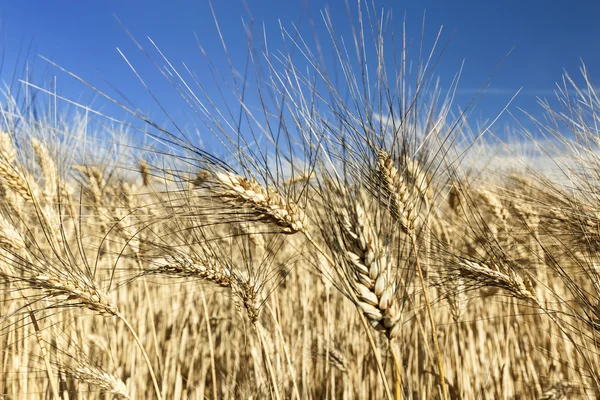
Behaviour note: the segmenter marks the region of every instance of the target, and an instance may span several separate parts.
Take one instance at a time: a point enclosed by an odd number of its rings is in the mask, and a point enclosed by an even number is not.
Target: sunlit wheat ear
[[[452,267],[455,268],[460,275],[470,286],[483,287],[494,287],[502,289],[517,298],[528,301],[534,304],[538,304],[535,290],[530,279],[526,276],[524,277],[520,275],[510,266],[497,263],[487,263],[463,259],[452,262]]]
[[[15,162],[17,153],[15,148],[11,137],[8,133],[4,132],[0,132],[0,159],[4,159],[7,164],[12,164]]]
[[[465,279],[458,274],[452,274],[447,278],[451,281],[445,286],[448,288],[449,292],[447,296],[450,307],[450,312],[454,321],[459,322],[467,309],[468,301],[465,291],[466,290]]]
[[[255,224],[242,223],[232,224],[231,229],[233,235],[242,235],[246,237],[249,243],[253,245],[255,250],[260,251],[264,251],[267,245],[264,235],[263,235]]]
[[[44,190],[43,190],[46,200],[51,203],[54,202],[57,197],[57,192],[58,186],[57,182],[58,172],[56,164],[46,146],[39,140],[35,138],[31,138],[31,144],[36,156],[38,165],[39,165],[44,181]]]
[[[73,168],[78,171],[87,179],[86,192],[89,199],[89,205],[93,210],[101,225],[104,231],[110,231],[120,236],[135,253],[139,252],[140,244],[140,235],[138,235],[140,228],[135,225],[134,215],[130,199],[135,199],[130,190],[129,186],[121,183],[112,185],[108,185],[103,173],[97,166],[77,166]]]
[[[448,194],[447,200],[449,208],[457,215],[462,215],[464,211],[463,207],[465,207],[465,202],[463,198],[464,197],[460,186],[457,182],[453,182],[450,187]]]
[[[9,163],[6,159],[0,157],[0,185],[11,190],[22,197],[25,201],[33,201],[39,191],[36,183],[28,181],[24,176],[24,173],[13,165]]]
[[[119,312],[117,307],[110,299],[109,295],[100,289],[89,279],[84,275],[79,275],[76,279],[66,274],[55,270],[50,274],[40,274],[20,277],[2,274],[6,278],[12,281],[21,281],[33,289],[41,290],[46,298],[54,298],[64,305],[72,304],[89,309],[103,315],[119,316]]]
[[[233,287],[234,293],[241,303],[240,305],[244,308],[251,322],[256,323],[260,315],[262,299],[260,290],[256,284],[251,278],[247,280],[239,280]]]
[[[336,347],[333,342],[332,345],[327,348],[327,352],[325,349],[316,349],[312,352],[315,356],[322,357],[324,361],[335,367],[339,371],[343,373],[347,373],[350,369],[350,365],[342,353]]]
[[[1,215],[0,216],[0,248],[4,249],[9,248],[14,251],[19,251],[23,250],[26,246],[25,240],[19,231],[15,227],[11,222]]]
[[[101,389],[107,393],[127,399],[131,399],[130,395],[124,382],[120,379],[96,366],[90,364],[83,359],[82,359],[75,365],[61,365],[67,374],[78,381]]]
[[[201,256],[194,255],[193,257],[179,255],[166,257],[164,262],[157,262],[152,266],[143,271],[141,275],[159,275],[180,278],[190,278],[213,283],[222,287],[230,289],[232,294],[240,307],[243,308],[252,322],[256,322],[260,314],[260,306],[262,301],[261,288],[257,286],[252,278],[244,277],[234,271],[232,265],[208,254]]]
[[[17,218],[25,221],[28,217],[35,219],[35,223],[43,227],[44,231],[48,234],[46,239],[50,241],[53,245],[60,244],[62,237],[60,232],[61,224],[59,214],[55,208],[53,203],[40,204],[38,196],[42,193],[37,184],[33,179],[28,179],[28,175],[23,170],[18,163],[10,164],[7,159],[0,156],[0,187],[4,190],[0,195]],[[24,208],[24,203],[34,207],[33,210]],[[28,216],[25,210],[27,210],[31,213]]]
[[[398,334],[400,326],[399,322],[401,316],[396,292],[395,281],[390,260],[390,244],[385,242],[381,237],[374,220],[360,202],[356,201],[345,210],[340,210],[342,236],[340,240],[341,247],[345,253],[345,259],[349,269],[348,274],[352,287],[358,300],[357,304],[372,326],[377,330],[385,333],[388,337],[393,338]]]
[[[164,263],[150,267],[143,272],[144,275],[164,275],[183,278],[194,278],[211,282],[223,287],[227,287],[231,288],[234,282],[234,278],[232,275],[231,268],[215,258],[211,259],[207,257],[203,258],[179,257],[167,257]]]
[[[508,223],[510,219],[510,214],[509,210],[505,207],[501,199],[494,193],[489,190],[483,189],[478,190],[478,194],[482,200],[483,204],[487,206],[492,214],[498,222],[503,230],[506,230],[508,227]],[[497,231],[493,233],[497,234]]]
[[[204,171],[199,174],[194,185],[206,188],[215,196],[215,200],[224,202],[232,206],[241,207],[256,214],[257,218],[267,222],[271,222],[282,228],[283,233],[293,233],[307,231],[307,218],[302,209],[290,199],[286,199],[276,190],[272,188],[265,188],[253,178],[246,178],[227,172],[212,172]]]
[[[65,270],[52,265],[47,265],[43,255],[37,256],[30,251],[21,235],[10,222],[0,216],[0,241],[3,253],[0,257],[0,261],[9,261],[7,268],[0,268],[0,276],[9,282],[13,282],[18,290],[21,290],[25,298],[35,293],[34,297],[40,297],[36,292],[40,290],[44,299],[54,299],[61,306],[75,305],[90,309],[100,314],[117,316],[119,312],[116,306],[110,299],[107,293],[97,287],[96,283],[84,273],[65,273],[68,267],[61,265]]]
[[[147,162],[143,160],[139,163],[139,171],[142,178],[142,184],[145,186],[150,186],[151,180],[150,168],[149,167]]]
[[[414,204],[411,198],[408,187],[404,179],[398,170],[393,159],[385,150],[381,149],[378,154],[377,166],[378,176],[381,182],[384,196],[388,199],[390,212],[400,223],[401,228],[406,232],[413,228],[415,215]]]

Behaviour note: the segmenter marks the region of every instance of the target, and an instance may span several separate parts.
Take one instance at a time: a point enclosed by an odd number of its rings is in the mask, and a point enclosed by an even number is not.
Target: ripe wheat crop
[[[327,12],[322,13],[336,63],[324,62],[319,47],[281,28],[289,53],[257,52],[255,32],[248,30],[248,72],[243,85],[223,85],[235,100],[223,108],[203,90],[201,79],[188,70],[180,72],[151,40],[149,50],[134,42],[162,71],[218,144],[210,151],[191,140],[173,119],[170,131],[51,61],[55,68],[93,89],[147,127],[142,145],[134,126],[97,111],[99,134],[90,134],[93,121],[55,121],[35,109],[35,100],[23,106],[8,92],[2,106],[0,141],[0,399],[435,399],[570,399],[600,397],[600,358],[597,351],[600,329],[600,199],[598,143],[599,95],[584,68],[585,87],[578,87],[567,74],[558,99],[570,107],[567,113],[545,106],[546,122],[534,121],[552,142],[537,143],[548,163],[560,167],[550,171],[524,158],[505,164],[502,146],[471,131],[464,116],[452,117],[452,95],[442,96],[429,69],[439,55],[436,46],[412,73],[407,68],[408,48],[394,49],[371,6],[358,5],[361,10],[352,52],[337,35]],[[478,164],[478,151],[499,163]],[[131,133],[128,144],[119,142],[123,132]],[[383,55],[400,59],[391,67]],[[136,66],[126,61],[146,86]]]

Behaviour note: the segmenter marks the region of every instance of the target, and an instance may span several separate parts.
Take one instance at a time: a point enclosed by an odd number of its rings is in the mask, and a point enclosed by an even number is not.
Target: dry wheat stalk
[[[255,210],[262,220],[273,222],[283,228],[283,232],[288,233],[304,232],[307,228],[307,219],[302,209],[290,199],[285,199],[275,188],[265,188],[253,178],[246,178],[227,172],[217,172],[213,174],[206,172],[199,174],[194,184],[198,186],[209,183],[210,177],[214,178],[209,187],[212,193],[227,203]]]
[[[396,290],[387,248],[380,238],[380,233],[377,229],[375,223],[369,214],[358,201],[350,209],[341,213],[343,236],[341,245],[344,250],[346,262],[351,268],[350,274],[352,287],[358,300],[357,304],[372,326],[378,331],[385,332],[388,337],[393,338],[398,334],[400,326],[400,312],[396,294]]]

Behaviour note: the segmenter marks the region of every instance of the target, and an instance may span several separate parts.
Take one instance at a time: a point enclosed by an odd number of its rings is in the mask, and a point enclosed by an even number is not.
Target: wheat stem
[[[278,333],[283,343],[284,343],[283,348],[285,357],[288,364],[288,368],[290,369],[290,373],[292,377],[292,382],[294,390],[294,393],[297,399],[300,400],[301,398],[298,387],[296,381],[296,374],[289,355],[281,327],[277,320],[276,315],[272,308],[267,304],[267,308],[270,312],[272,316]]]
[[[41,335],[41,331],[33,310],[29,306],[29,315],[33,325],[35,331],[35,335],[38,343],[40,347],[42,358],[44,362],[47,374],[49,379],[49,383],[52,394],[54,400],[60,400],[59,393],[59,389],[55,380],[52,368],[47,350],[43,343],[43,339]]]
[[[122,321],[129,331],[134,339],[140,350],[149,370],[157,399],[162,400],[162,396],[161,392],[152,364],[146,351],[137,334],[129,322],[124,315],[118,312],[116,316]]]
[[[254,324],[260,344],[262,349],[265,362],[268,374],[271,380],[273,393],[276,400],[281,400],[273,368],[270,359],[266,345],[264,335],[262,331],[262,327],[257,320]]]
[[[389,339],[390,352],[391,352],[394,365],[395,379],[395,396],[396,400],[400,400],[404,398],[402,387],[402,372],[400,358],[397,353],[397,349],[394,343],[394,339]]]
[[[415,254],[415,262],[417,269],[421,286],[422,287],[424,299],[431,327],[432,336],[435,348],[437,358],[438,368],[440,376],[440,383],[442,390],[444,400],[448,400],[447,390],[446,387],[441,354],[438,340],[436,327],[428,295],[423,273],[420,263],[420,259],[418,253],[417,243],[414,231],[411,231],[410,236],[411,243]]]
[[[213,343],[210,321],[208,314],[208,309],[205,297],[204,291],[202,289],[201,293],[201,297],[207,332],[208,346],[210,354],[211,376],[213,383],[212,387],[213,393],[213,399],[216,400],[218,399],[217,383],[216,372],[215,357]]]

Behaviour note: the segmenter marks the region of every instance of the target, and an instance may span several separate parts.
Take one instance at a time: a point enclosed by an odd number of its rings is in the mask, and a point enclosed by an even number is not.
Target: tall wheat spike
[[[277,191],[273,188],[266,188],[252,178],[246,178],[227,172],[221,172],[211,173],[205,170],[196,180],[194,184],[206,186],[220,200],[235,206],[245,207],[254,211],[260,219],[274,223],[282,228],[284,233],[293,233],[306,231],[308,222],[303,210],[290,199],[286,199]]]
[[[346,262],[351,266],[352,285],[358,299],[358,305],[371,324],[376,330],[385,332],[388,337],[392,339],[398,334],[400,317],[400,312],[396,296],[395,278],[390,259],[390,243],[382,243],[381,234],[374,224],[373,219],[360,203],[356,202],[349,211],[344,210],[342,216],[343,239],[340,244],[345,251]]]

